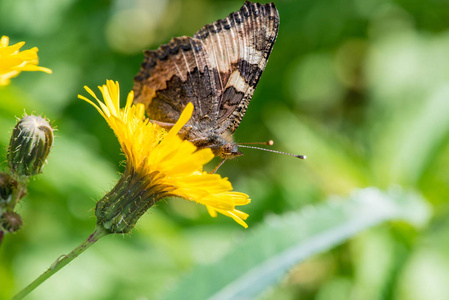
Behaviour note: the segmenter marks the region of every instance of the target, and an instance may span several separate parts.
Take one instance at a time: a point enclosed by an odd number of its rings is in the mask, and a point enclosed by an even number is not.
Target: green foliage
[[[280,1],[275,1],[280,13],[280,31],[270,59],[245,117],[235,135],[239,142],[275,140],[275,149],[307,155],[306,161],[244,149],[244,156],[225,163],[218,172],[230,178],[235,189],[250,194],[253,203],[241,209],[250,214],[247,231],[223,217],[210,218],[202,206],[172,198],[152,208],[130,235],[106,237],[31,294],[27,299],[153,299],[166,290],[175,290],[179,279],[193,268],[211,265],[235,252],[234,241],[239,238],[245,245],[268,228],[285,225],[307,205],[328,207],[328,212],[341,208],[342,215],[328,216],[316,208],[308,213],[326,221],[303,227],[319,229],[338,221],[357,201],[352,200],[332,208],[322,202],[333,194],[345,199],[357,189],[369,187],[385,190],[395,185],[423,196],[432,207],[433,214],[428,227],[417,230],[401,222],[388,222],[365,231],[346,242],[292,267],[277,285],[272,286],[261,299],[348,300],[444,300],[449,294],[449,224],[448,220],[449,166],[449,89],[449,14],[444,1],[429,0],[425,6],[418,0],[327,1]],[[5,163],[7,146],[16,120],[24,111],[47,117],[56,129],[54,146],[42,174],[30,182],[28,194],[17,208],[24,222],[22,229],[14,235],[7,235],[0,249],[0,299],[7,299],[42,272],[60,255],[70,251],[90,234],[95,224],[94,205],[114,184],[122,167],[119,163],[123,159],[116,139],[96,111],[76,97],[86,85],[93,87],[110,79],[119,80],[123,97],[130,90],[143,58],[142,49],[152,49],[174,36],[191,35],[199,28],[239,8],[243,1],[208,1],[174,0],[120,1],[0,0],[0,28],[13,42],[26,41],[24,49],[38,46],[41,66],[53,69],[53,75],[35,72],[23,73],[0,91],[0,160]],[[288,245],[278,243],[282,236],[273,235],[265,238],[264,247],[289,249]],[[425,206],[403,211],[426,215]],[[206,286],[216,284],[208,274],[201,282]],[[186,296],[198,287],[192,285],[184,288]],[[406,197],[394,207],[408,207]],[[246,275],[241,265],[239,272],[226,274]],[[301,234],[300,229],[290,232],[293,237]],[[354,233],[363,228],[350,226]]]
[[[375,188],[368,188],[354,192],[348,199],[333,198],[318,206],[307,207],[298,212],[291,212],[284,215],[269,217],[226,255],[219,261],[211,265],[196,268],[190,275],[177,284],[176,288],[162,299],[212,299],[216,300],[237,299],[251,299],[279,282],[282,277],[293,267],[300,262],[341,243],[367,228],[388,220],[403,220],[418,226],[424,225],[430,217],[430,212],[427,202],[421,197],[412,193],[406,193],[397,188],[384,193]],[[214,280],[207,281],[207,277]]]

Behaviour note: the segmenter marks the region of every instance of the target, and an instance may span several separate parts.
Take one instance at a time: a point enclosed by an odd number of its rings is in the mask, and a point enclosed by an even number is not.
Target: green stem
[[[27,194],[27,187],[29,182],[29,178],[25,176],[19,176],[21,177],[16,177],[15,179],[17,183],[16,191],[13,194],[14,199],[13,199],[11,204],[10,205],[11,210],[13,210],[14,209],[16,204]]]
[[[53,275],[58,271],[68,264],[101,238],[109,234],[109,232],[102,226],[97,226],[94,231],[86,240],[73,250],[67,255],[62,255],[50,266],[48,270],[43,273],[30,284],[17,294],[13,298],[12,300],[17,300],[22,299],[42,283]]]

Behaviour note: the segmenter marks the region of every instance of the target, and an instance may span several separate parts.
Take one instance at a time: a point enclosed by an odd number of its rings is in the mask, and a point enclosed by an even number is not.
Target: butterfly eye
[[[233,145],[230,143],[228,143],[224,145],[223,148],[223,152],[226,154],[231,154],[233,149]]]

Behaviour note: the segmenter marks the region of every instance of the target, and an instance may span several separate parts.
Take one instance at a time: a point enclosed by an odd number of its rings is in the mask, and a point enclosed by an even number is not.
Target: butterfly
[[[200,148],[210,148],[215,155],[223,158],[223,162],[227,159],[242,155],[232,136],[239,125],[244,115],[270,55],[278,33],[279,21],[279,14],[273,3],[263,5],[246,1],[239,11],[233,12],[226,18],[204,26],[191,37],[186,36],[173,38],[168,44],[161,45],[158,49],[145,51],[145,58],[140,70],[134,79],[134,103],[144,103],[150,121],[166,128],[172,127],[189,101],[194,104],[194,111],[190,120],[180,131],[180,136],[190,141]]]

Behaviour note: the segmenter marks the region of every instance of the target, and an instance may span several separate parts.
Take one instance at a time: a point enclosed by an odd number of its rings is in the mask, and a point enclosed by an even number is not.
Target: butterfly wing
[[[217,80],[214,76],[214,69],[207,54],[202,48],[202,43],[189,37],[172,38],[168,44],[160,46],[157,50],[145,51],[145,58],[140,71],[134,79],[134,102],[146,104],[149,119],[170,123],[175,123],[188,102],[192,102],[195,108],[190,123],[198,123],[216,110],[218,98],[217,93]]]
[[[135,102],[145,104],[149,118],[161,122],[172,123],[176,122],[187,103],[192,102],[195,107],[192,117],[188,124],[197,128],[207,138],[207,130],[213,130],[219,134],[226,132],[232,133],[239,125],[266,64],[278,32],[279,18],[277,10],[273,4],[262,5],[258,3],[245,2],[240,10],[231,14],[226,18],[205,26],[192,37],[173,38],[168,44],[160,46],[157,50],[145,51],[145,58],[140,71],[134,79]]]
[[[238,127],[251,99],[258,82],[265,67],[278,33],[279,21],[278,11],[273,3],[262,5],[258,3],[252,3],[247,1],[239,11],[231,13],[227,18],[219,20],[202,28],[193,37],[204,42],[205,48],[219,75],[219,83],[220,96],[218,102],[217,128],[218,134],[227,131],[233,133]]]

